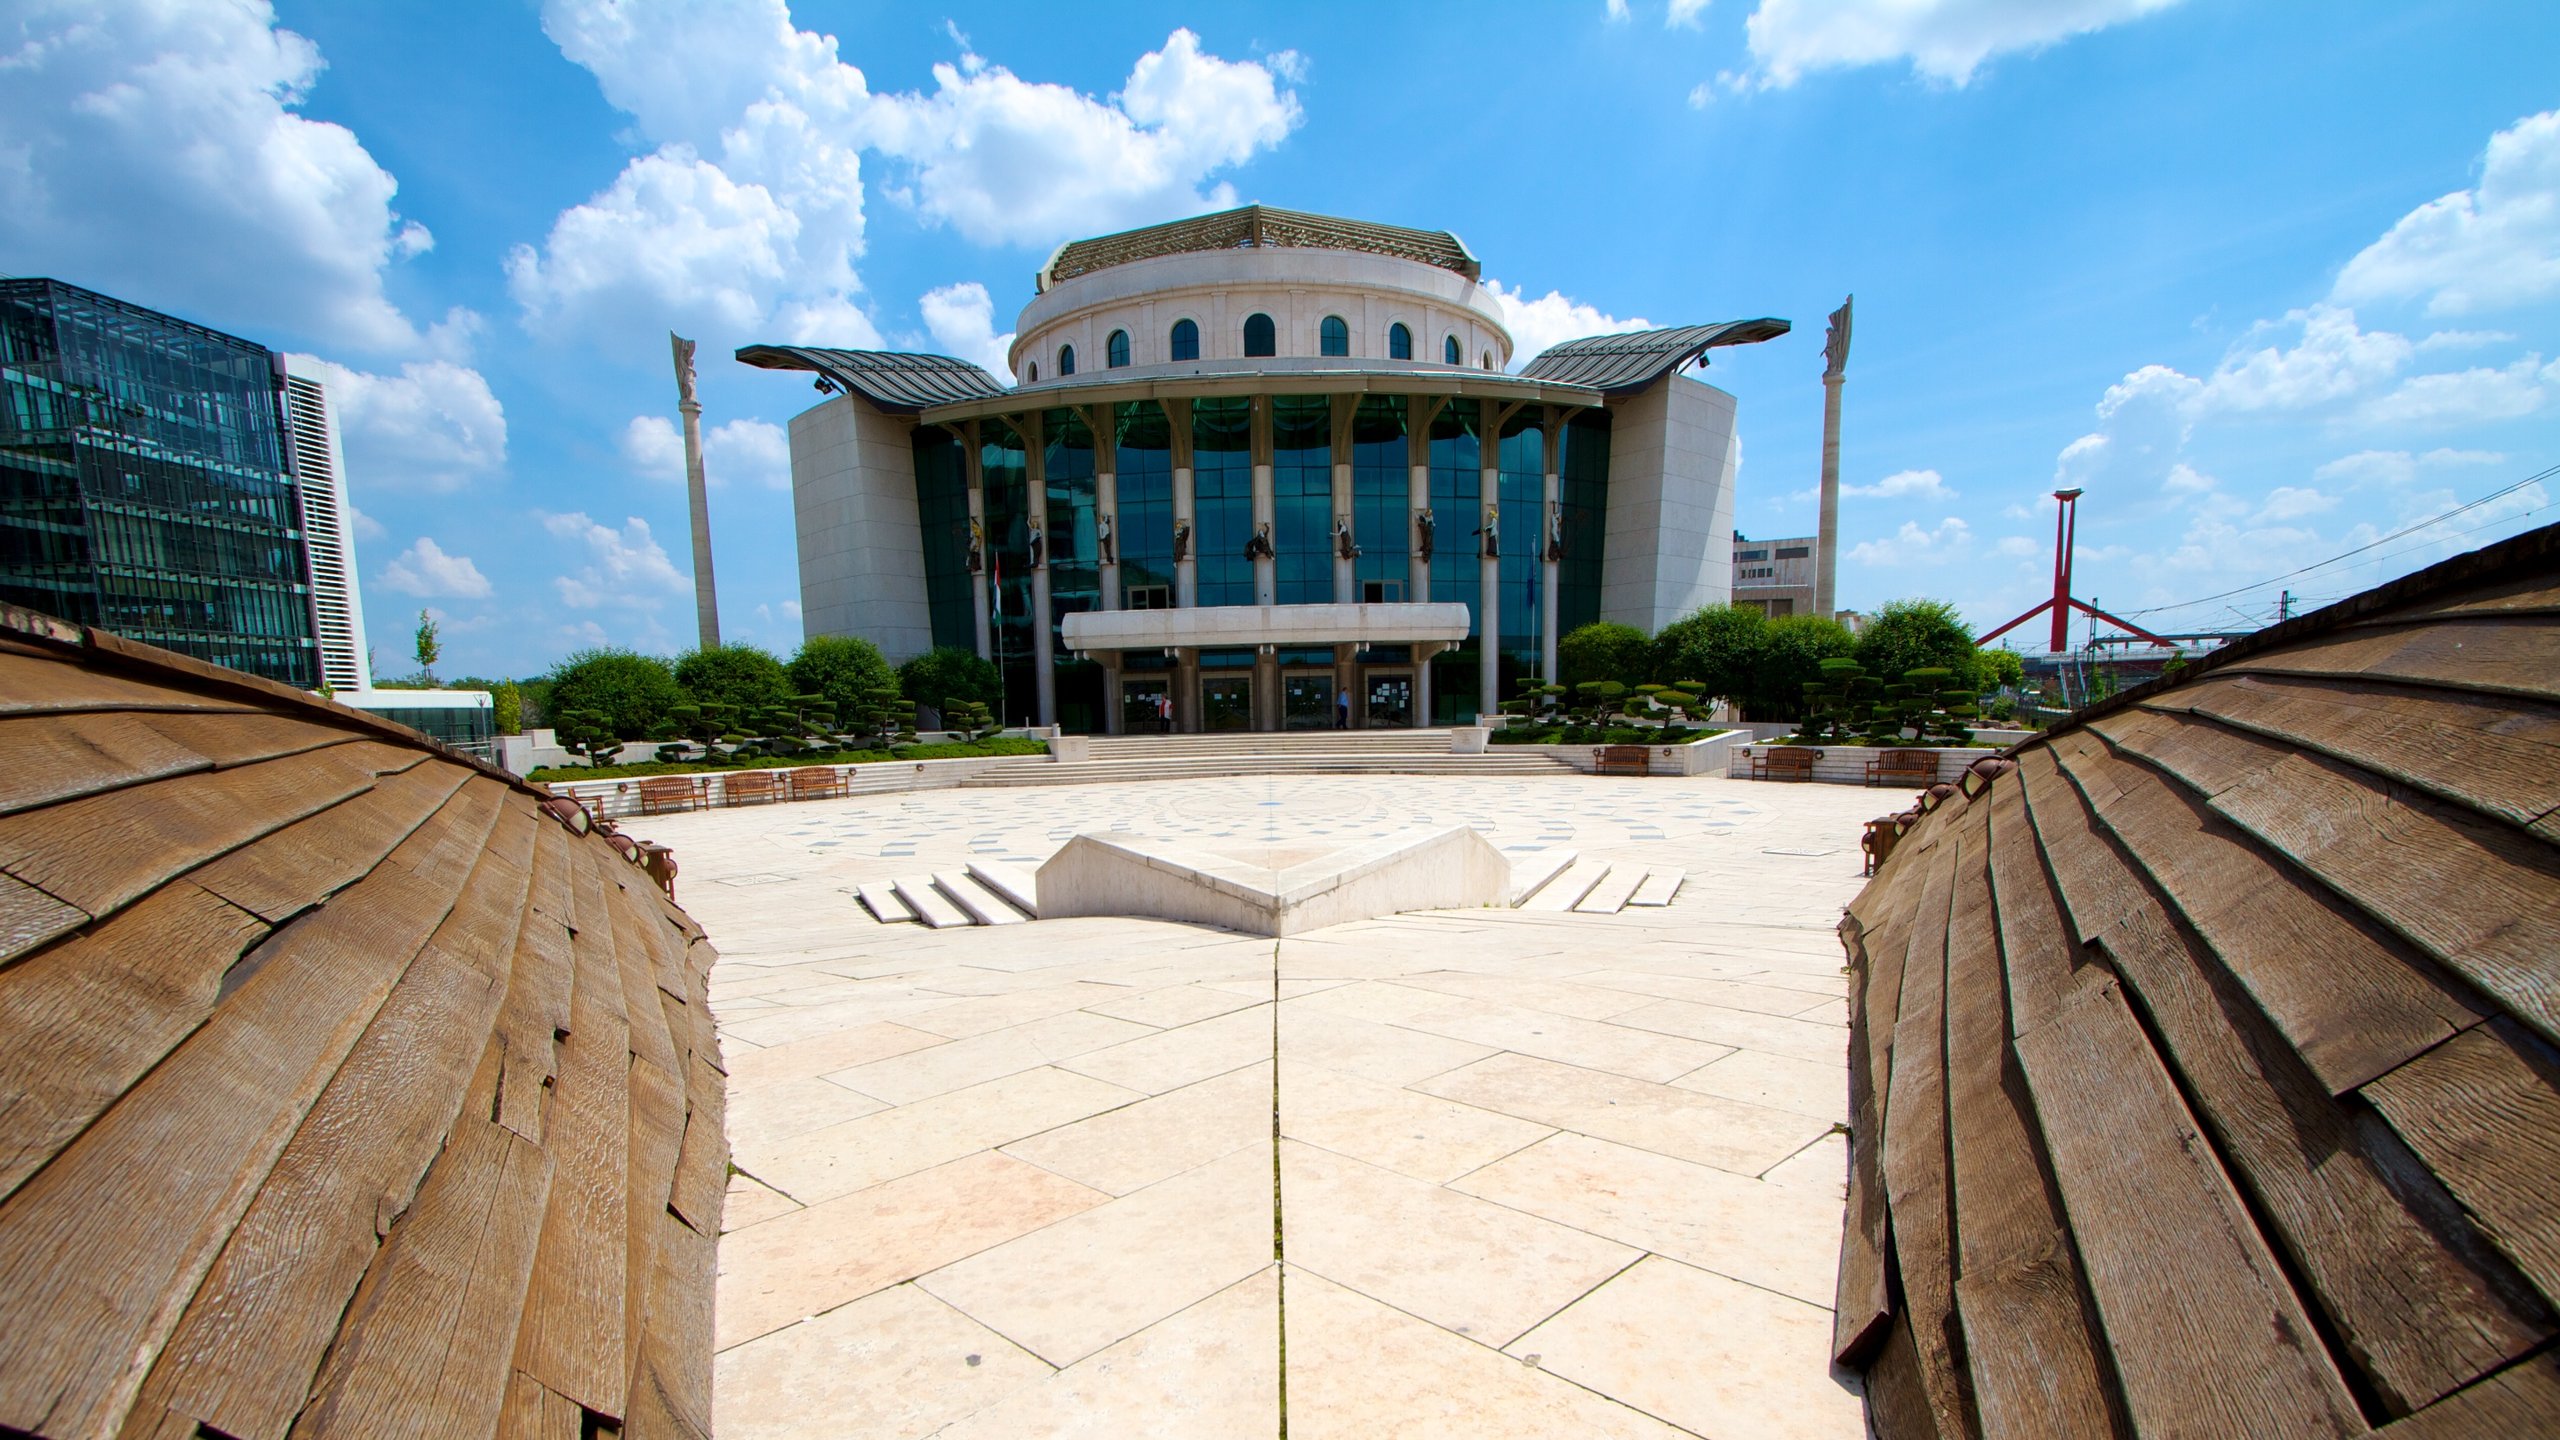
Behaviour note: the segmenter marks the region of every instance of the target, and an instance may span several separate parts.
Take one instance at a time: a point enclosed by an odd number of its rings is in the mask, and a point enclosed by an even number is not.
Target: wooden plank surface
[[[457,791],[470,772],[451,765],[424,765],[381,777],[371,789],[264,836],[188,873],[189,880],[275,923],[281,923],[363,878]]]
[[[520,1371],[511,1373],[497,1432],[499,1440],[585,1440],[583,1408]]]
[[[2055,759],[2057,752],[2077,759],[2102,743],[2083,730],[2023,755],[2021,776],[2071,921],[2084,940],[2105,945],[2228,1164],[2244,1181],[2273,1226],[2269,1237],[2306,1276],[2327,1321],[2339,1331],[2366,1380],[2401,1414],[2532,1348],[2548,1330],[2509,1306],[2395,1190],[2352,1118],[2290,1051],[2240,990],[2161,909],[2157,898],[2120,857]]]
[[[1893,1311],[1890,1299],[1890,1230],[1882,1162],[1886,1099],[1909,927],[1908,919],[1879,900],[1870,912],[1893,920],[1861,931],[1852,979],[1849,1095],[1852,1151],[1839,1270],[1835,1286],[1834,1358],[1844,1364],[1857,1363],[1884,1340]],[[1885,885],[1918,886],[1927,851],[1915,847],[1907,862],[1861,894],[1873,893]],[[1855,906],[1843,929],[1859,924]]]
[[[99,710],[246,711],[266,708],[248,704],[235,697],[199,693],[178,684],[115,675],[49,654],[39,655],[15,650],[0,653],[0,715]]]
[[[2373,1432],[2375,1440],[2487,1440],[2491,1437],[2537,1437],[2560,1433],[2560,1358],[2547,1353],[2496,1374],[2424,1410]]]
[[[2141,1435],[2350,1437],[2365,1429],[2361,1413],[2263,1239],[2116,986],[2081,993],[2015,1043],[2093,1297],[2103,1322],[2128,1414]]]
[[[88,923],[91,918],[88,913],[12,876],[0,872],[0,968]]]
[[[699,1232],[716,1237],[720,1232],[720,1214],[725,1195],[729,1149],[725,1133],[725,1079],[713,1065],[708,1051],[688,1055],[690,1070],[685,1092],[687,1112],[669,1205],[686,1223]]]
[[[2220,673],[2278,673],[2373,678],[2548,701],[2560,700],[2560,657],[2555,656],[2553,627],[2539,617],[2521,617],[2430,621],[2350,629],[2316,636],[2225,665]]]
[[[659,1236],[650,1288],[653,1298],[631,1385],[631,1412],[623,1431],[628,1440],[709,1440],[712,1421],[713,1305],[716,1235],[699,1233],[663,1210],[656,1218]]]
[[[0,815],[190,772],[257,762],[367,738],[362,732],[314,720],[259,712],[182,713],[111,711],[0,716],[0,751],[14,762],[0,774]]]
[[[1975,1435],[1970,1384],[1952,1290],[1954,1241],[1947,1186],[1946,1089],[1944,1075],[1944,1009],[1950,904],[1963,837],[1942,827],[1908,936],[1893,1044],[1881,1158],[1895,1259],[1921,1383],[1939,1433],[1950,1436]]]
[[[636,1338],[643,1333],[648,1314],[656,1305],[678,1301],[654,1292],[661,1270],[658,1248],[665,1238],[664,1229],[684,1115],[682,1087],[678,1078],[634,1054],[630,1067],[625,1209],[625,1234],[631,1275],[625,1289],[625,1335]],[[635,1381],[643,1358],[635,1343],[628,1357]]]
[[[2529,1039],[2503,1022],[2465,1033],[2364,1088],[2363,1093],[2473,1217],[2484,1232],[2553,1304],[2560,1305],[2560,1176],[2560,1076]]]
[[[2022,776],[2014,772],[1996,782],[1986,797],[1990,848],[1990,874],[1995,898],[2013,1035],[2023,1035],[2050,1019],[2085,991],[2115,983],[2111,968],[2091,955],[2068,930],[2026,806]]]

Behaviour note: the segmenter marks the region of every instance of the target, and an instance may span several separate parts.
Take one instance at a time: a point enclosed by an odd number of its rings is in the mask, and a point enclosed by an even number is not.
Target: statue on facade
[[[1047,562],[1045,527],[1035,525],[1029,531],[1028,546],[1030,568],[1036,571],[1045,567]]]
[[[1249,560],[1261,560],[1274,558],[1275,552],[1271,535],[1271,526],[1268,522],[1257,525],[1245,544],[1244,555]]]
[[[1486,558],[1498,559],[1500,555],[1498,527],[1498,504],[1488,503],[1484,507],[1483,524],[1480,533],[1483,538],[1482,554]]]
[[[1558,561],[1564,558],[1565,550],[1561,502],[1550,504],[1547,518],[1544,559],[1551,562]]]
[[[972,574],[982,573],[984,561],[984,530],[980,520],[973,517],[967,524],[967,569]]]
[[[1425,506],[1415,511],[1416,553],[1421,561],[1427,564],[1434,556],[1435,524],[1432,510]]]
[[[1191,522],[1181,521],[1176,524],[1173,536],[1173,561],[1180,563],[1188,560],[1192,530]]]
[[[1338,516],[1335,531],[1335,542],[1338,559],[1351,560],[1358,558],[1362,553],[1361,547],[1355,542],[1350,518]]]
[[[1850,348],[1853,297],[1845,298],[1843,305],[1830,314],[1824,350],[1826,364],[1825,379],[1845,375],[1847,356]]]
[[[1116,566],[1117,561],[1112,518],[1107,514],[1098,516],[1096,535],[1099,564]]]

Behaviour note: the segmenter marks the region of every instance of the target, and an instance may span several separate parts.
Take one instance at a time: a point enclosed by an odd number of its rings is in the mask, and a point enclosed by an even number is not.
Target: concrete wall
[[[1605,529],[1601,618],[1654,631],[1704,605],[1730,599],[1737,403],[1731,394],[1685,376],[1675,376],[1614,406],[1608,506]]]
[[[856,635],[877,644],[893,663],[929,651],[932,643],[914,473],[910,418],[885,415],[857,397],[840,395],[794,417],[788,426],[804,632],[809,635]]]

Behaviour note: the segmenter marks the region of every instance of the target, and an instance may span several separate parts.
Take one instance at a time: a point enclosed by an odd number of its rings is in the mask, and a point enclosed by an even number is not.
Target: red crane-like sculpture
[[[2172,643],[2071,595],[2074,546],[2076,538],[2076,502],[2083,492],[2077,488],[2053,491],[2058,503],[2056,548],[2053,595],[2012,620],[1978,637],[1977,647],[1988,645],[1991,641],[2042,613],[2051,612],[2050,651],[2059,652],[2068,647],[2068,629],[2071,612],[2075,610],[2108,622],[2140,638],[2166,647]]]

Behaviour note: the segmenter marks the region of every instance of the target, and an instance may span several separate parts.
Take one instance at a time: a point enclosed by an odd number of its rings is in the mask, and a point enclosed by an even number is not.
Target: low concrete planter
[[[1050,758],[1054,761],[1064,763],[1084,762],[1091,758],[1090,737],[1082,735],[1067,735],[1061,734],[1049,738],[1047,742]]]
[[[796,767],[769,771],[723,770],[643,777],[625,777],[547,782],[554,793],[575,796],[601,817],[617,819],[641,816],[641,780],[675,779],[695,782],[702,796],[702,808],[727,808],[727,781],[734,776],[759,773],[776,775],[773,803],[788,804],[787,775],[794,769],[832,769],[845,774],[847,795],[856,795],[959,787],[968,777],[997,766],[1049,763],[1039,756],[979,756],[919,761],[883,761],[828,767]]]
[[[1751,756],[1782,748],[1814,748],[1823,752],[1814,764],[1812,779],[1818,782],[1860,785],[1867,784],[1867,764],[1886,748],[1839,745],[1812,747],[1785,747],[1762,744],[1744,744],[1731,747],[1728,760],[1730,778],[1752,779]],[[1973,760],[1999,754],[2001,750],[1991,747],[1931,748],[1938,761],[1937,780],[1953,784]],[[1887,789],[1918,789],[1926,786],[1895,780]]]
[[[1464,754],[1481,754],[1487,752],[1491,729],[1483,726],[1462,726],[1451,729],[1451,753]]]
[[[1724,773],[1728,749],[1749,743],[1749,731],[1737,729],[1704,736],[1687,742],[1648,745],[1648,774],[1656,776],[1689,776]],[[1507,745],[1489,748],[1492,753],[1542,753],[1587,774],[1596,772],[1595,744]]]

